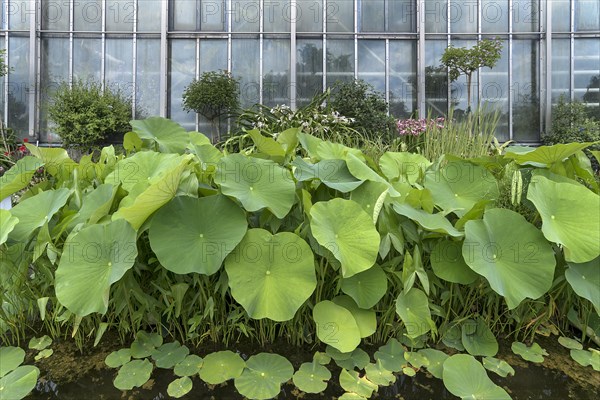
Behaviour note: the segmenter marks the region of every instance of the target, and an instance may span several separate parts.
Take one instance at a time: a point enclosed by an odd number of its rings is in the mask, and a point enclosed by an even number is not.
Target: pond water
[[[155,369],[149,382],[141,388],[123,392],[115,388],[112,383],[118,370],[106,368],[103,361],[107,354],[115,349],[115,345],[97,348],[85,355],[80,355],[70,342],[52,344],[56,354],[38,363],[41,371],[41,376],[36,389],[27,399],[38,400],[110,400],[114,399],[141,400],[171,399],[167,392],[167,385],[176,378],[171,370]],[[570,358],[567,350],[555,343],[556,338],[538,341],[550,354],[543,365],[526,362],[510,352],[510,343],[503,343],[498,357],[507,361],[516,371],[515,376],[503,378],[488,371],[488,375],[497,384],[505,388],[514,400],[555,399],[595,400],[600,390],[600,374],[589,367],[581,367]],[[441,381],[424,372],[420,372],[413,378],[401,374],[394,385],[380,388],[378,393],[372,398],[413,400],[436,399],[457,399],[448,392]],[[206,384],[196,376],[193,380],[193,391],[181,399],[212,399],[216,400],[241,399],[232,382],[214,386]],[[338,384],[339,368],[331,361],[332,378],[325,393],[314,395],[302,393],[291,383],[282,386],[278,399],[336,399],[344,392]],[[290,353],[290,347],[283,344],[273,346],[267,349],[253,350],[250,344],[236,346],[243,359],[262,351],[272,351],[284,355],[298,368],[300,364],[312,358],[313,350]],[[214,345],[204,349],[194,349],[193,352],[202,355],[219,349]]]

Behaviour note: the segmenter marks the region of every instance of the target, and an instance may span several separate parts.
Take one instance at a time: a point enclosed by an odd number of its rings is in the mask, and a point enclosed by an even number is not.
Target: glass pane
[[[101,43],[100,39],[84,38],[74,38],[73,45],[73,70],[74,76],[84,80],[92,80],[99,82],[101,78]]]
[[[448,89],[448,80],[446,68],[440,63],[440,59],[447,46],[447,42],[442,40],[427,40],[425,47],[425,82],[426,114],[430,113],[434,116],[443,116],[447,113]]]
[[[235,78],[240,78],[240,103],[243,108],[248,107],[260,101],[259,68],[259,58],[254,55],[259,54],[259,41],[256,39],[234,39],[232,43],[232,72]]]
[[[212,71],[227,70],[227,40],[200,40],[200,65],[199,72],[202,73]]]
[[[596,39],[580,39],[575,39],[574,56],[574,95],[575,99],[588,103],[595,108],[594,114],[600,117],[600,83],[600,40]]]
[[[136,118],[141,118],[158,115],[160,114],[160,105],[158,100],[160,96],[160,39],[138,39],[137,43],[136,88]]]
[[[9,37],[9,54],[10,66],[13,68],[9,75],[8,94],[8,120],[5,124],[15,131],[17,137],[24,138],[28,136],[29,126],[29,106],[28,102],[29,82],[29,37]]]
[[[196,23],[197,5],[196,0],[173,0],[171,10],[174,23],[174,29],[177,30],[196,31]]]
[[[106,39],[105,72],[105,84],[113,90],[119,90],[124,96],[131,97],[134,88],[133,81],[133,74],[132,39]]]
[[[538,42],[529,40],[513,40],[513,74],[512,78],[513,88],[513,139],[517,141],[538,141],[540,129],[539,96],[539,57]]]
[[[425,29],[427,33],[447,33],[447,23],[448,19],[447,10],[447,0],[425,0],[424,7]]]
[[[326,59],[327,63],[327,86],[333,86],[336,81],[350,81],[354,80],[354,40],[327,40],[327,47]]]
[[[232,21],[232,30],[239,32],[259,32],[260,9],[258,0],[233,0],[232,5],[232,11],[230,14]]]
[[[417,106],[416,55],[416,41],[390,41],[389,47],[390,55],[390,113],[396,117],[401,118],[407,118],[417,110]]]
[[[552,39],[552,101],[557,102],[561,94],[565,95],[568,100],[570,97],[569,93],[570,87],[570,39]]]
[[[451,33],[477,33],[478,17],[478,9],[477,2],[470,0],[453,0],[450,2],[449,15],[451,26]]]
[[[69,3],[56,1],[44,0],[41,6],[41,11],[42,29],[47,30],[69,30]],[[5,12],[3,8],[1,12]]]
[[[413,0],[397,0],[388,2],[388,28],[390,32],[416,32],[416,2]]]
[[[554,0],[550,2],[552,9],[552,32],[570,32],[570,0]]]
[[[358,78],[364,80],[373,86],[379,92],[385,93],[385,41],[381,40],[362,40],[358,42]]]
[[[360,3],[360,30],[364,32],[383,32],[385,29],[385,0],[362,0]]]
[[[19,1],[11,0],[7,3],[8,7],[8,12],[9,30],[29,30],[30,18],[31,15],[35,15],[35,9],[30,6],[31,3],[28,1]],[[2,8],[3,19],[6,8]]]
[[[322,92],[323,88],[323,53],[322,40],[297,40],[296,62],[297,76],[296,88],[297,92],[297,104],[300,106],[309,103],[311,98],[316,94]]]
[[[354,32],[354,0],[338,0],[334,1],[327,1],[327,6],[325,12],[326,23],[328,32]]]
[[[135,3],[131,0],[106,0],[106,31],[133,31],[133,23],[136,16],[135,13]]]
[[[41,135],[41,141],[46,142],[52,142],[61,141],[58,136],[50,133],[51,128],[48,119],[47,111],[50,100],[51,101],[57,87],[63,82],[68,81],[68,74],[69,70],[68,65],[65,65],[65,60],[69,59],[69,44],[68,39],[56,38],[46,38],[41,40],[41,82],[40,93],[41,97],[40,106],[40,119],[39,123]]]
[[[1,30],[5,30],[7,26],[7,18],[6,18],[4,10],[6,10],[8,6],[8,1],[10,0],[0,0],[0,4],[2,12],[1,11],[0,20],[0,28]],[[2,96],[0,96],[0,97],[4,97]]]
[[[280,104],[290,104],[289,90],[290,82],[290,40],[273,40],[265,39],[263,46],[263,104],[270,106],[274,106]]]
[[[169,117],[189,130],[195,129],[195,116],[194,112],[187,112],[182,109],[182,95],[185,88],[195,78],[195,61],[196,45],[195,40],[178,40],[171,40],[169,80],[170,95],[169,112]]]
[[[508,43],[504,42],[502,51],[501,58],[493,69],[487,68],[482,68],[480,73],[481,91],[481,104],[487,106],[490,111],[494,111],[498,110],[501,112],[496,132],[496,137],[501,141],[505,141],[509,140],[509,105],[508,98],[510,90],[508,76],[509,56]]]
[[[200,30],[205,31],[225,31],[225,4],[224,0],[200,0],[200,11],[199,16]]]
[[[297,0],[297,32],[322,32],[323,28],[323,7],[322,0]]]
[[[137,32],[159,32],[161,25],[161,0],[138,0],[137,17]]]
[[[471,100],[470,105],[472,110],[477,109],[478,99],[478,81],[477,70],[472,75],[471,87],[469,88],[466,75],[461,74],[457,80],[450,83],[450,87],[451,103],[455,110],[455,114],[458,118],[466,113],[469,104],[468,101],[468,93],[470,88],[471,95]],[[451,43],[458,48],[472,48],[476,43],[476,41],[455,40]]]
[[[513,11],[512,15],[513,21],[513,32],[534,32],[539,31],[540,11],[538,4],[539,0],[513,0]]]
[[[596,31],[600,30],[600,2],[597,0],[575,0],[575,31]]]
[[[102,27],[102,0],[89,0],[87,1],[74,1],[74,29],[77,31],[100,31]]]
[[[290,4],[290,0],[282,0],[270,1],[264,1],[264,32],[290,32],[290,23],[292,16],[292,9]]]
[[[508,32],[509,26],[508,20],[509,12],[509,5],[508,0],[481,0],[481,20],[482,32],[487,33],[501,33]]]

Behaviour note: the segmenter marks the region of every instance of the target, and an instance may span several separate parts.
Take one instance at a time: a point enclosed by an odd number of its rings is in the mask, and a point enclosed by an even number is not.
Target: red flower
[[[29,139],[28,138],[24,138],[23,141],[25,143],[29,143]]]

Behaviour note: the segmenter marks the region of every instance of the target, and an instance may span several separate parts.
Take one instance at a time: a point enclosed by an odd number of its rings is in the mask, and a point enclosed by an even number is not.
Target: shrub
[[[113,91],[107,87],[103,91],[101,84],[97,82],[85,82],[81,80],[75,80],[70,87],[66,82],[61,84],[56,91],[53,101],[48,110],[50,120],[56,124],[55,131],[61,138],[65,147],[91,148],[107,141],[113,141],[130,130],[129,122],[132,118],[132,110],[131,99],[126,97],[120,90]]]
[[[563,96],[561,96],[558,103],[552,108],[552,125],[549,134],[542,136],[542,143],[549,145],[560,143],[579,142],[592,142],[600,140],[600,123],[588,117],[588,113],[587,108],[584,103],[576,101],[572,102],[567,102]],[[591,149],[600,149],[600,145],[595,145]]]

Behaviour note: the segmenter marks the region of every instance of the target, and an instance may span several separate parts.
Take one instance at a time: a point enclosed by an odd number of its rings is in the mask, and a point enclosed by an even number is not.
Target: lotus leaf
[[[153,218],[150,226],[149,235],[150,244],[158,259],[165,268],[179,274],[196,273],[211,275],[218,271],[227,255],[239,244],[247,231],[247,224],[245,212],[231,200],[224,196],[219,195],[200,198],[196,198],[185,196],[177,196],[157,212]]]
[[[537,148],[531,148],[531,151],[524,151],[521,149],[515,149],[512,147],[507,148],[505,155],[506,159],[513,159],[519,164],[527,164],[535,166],[539,166],[550,165],[562,161],[593,144],[591,141],[587,143],[578,143],[558,144],[550,146],[541,146]]]
[[[303,363],[293,376],[293,383],[302,391],[308,393],[318,393],[323,392],[327,388],[329,379],[331,379],[331,374],[328,369],[316,362],[309,363]]]
[[[585,263],[593,260],[600,255],[600,197],[596,194],[581,185],[575,184],[554,182],[542,176],[534,176],[531,181],[528,191],[527,198],[534,203],[542,219],[542,232],[549,241],[561,244],[564,248],[565,259],[569,262],[578,263]]]
[[[364,369],[369,362],[370,362],[370,358],[368,354],[363,349],[358,348],[353,351],[348,359],[340,360],[336,359],[335,363],[342,368],[349,369],[347,370],[352,370],[356,368],[360,370]]]
[[[114,382],[115,387],[121,390],[130,390],[134,388],[143,386],[150,378],[153,368],[152,364],[146,359],[141,360],[133,360],[123,365],[119,370]]]
[[[168,395],[175,398],[179,398],[185,395],[191,391],[193,387],[193,381],[187,376],[186,376],[176,379],[168,385],[167,390]]]
[[[275,397],[280,392],[282,384],[292,378],[294,371],[292,364],[285,358],[277,354],[265,353],[260,353],[249,358],[246,363],[246,367],[240,376],[235,379],[235,386],[240,394],[250,399],[270,399]]]
[[[290,128],[282,132],[280,132],[276,140],[278,143],[282,145],[286,153],[286,154],[290,154],[295,153],[297,147],[299,143],[298,136],[300,132],[301,128]]]
[[[534,343],[529,347],[521,342],[513,342],[511,346],[511,350],[516,354],[521,356],[525,360],[537,363],[542,363],[544,360],[543,356],[549,356],[545,349],[541,348],[538,343]]]
[[[326,300],[316,304],[313,310],[313,318],[317,326],[317,337],[323,342],[332,346],[342,352],[351,352],[357,347],[361,339],[360,331],[355,318],[350,311],[344,307],[338,305],[330,301]]]
[[[0,358],[2,361],[0,364],[0,378],[4,376],[18,367],[23,363],[25,356],[25,351],[18,347],[14,347],[0,347]]]
[[[127,363],[131,360],[131,350],[127,348],[123,349],[111,352],[105,359],[105,363],[108,367],[113,368],[117,368]]]
[[[275,141],[272,137],[268,137],[261,134],[258,129],[254,129],[247,132],[250,137],[254,143],[260,153],[269,156],[273,161],[280,162],[284,160],[286,153],[281,144]]]
[[[376,331],[377,323],[376,315],[374,310],[361,308],[348,296],[342,295],[331,299],[334,303],[345,308],[350,311],[355,319],[360,332],[361,338],[367,337],[371,335]]]
[[[221,351],[209,354],[204,358],[204,364],[199,374],[200,378],[207,383],[213,385],[220,384],[228,380],[238,378],[244,369],[246,364],[242,358],[237,354],[227,350],[228,351]]]
[[[7,239],[9,234],[19,222],[19,218],[13,217],[10,211],[2,209],[0,209],[0,245],[4,244]]]
[[[469,354],[476,356],[485,356],[492,357],[496,355],[498,351],[498,343],[493,333],[482,318],[478,318],[477,321],[471,320],[467,320],[461,325],[462,337],[462,344]]]
[[[229,280],[232,296],[241,304],[251,317],[256,319],[267,318],[277,321],[286,321],[292,319],[297,311],[313,292],[316,286],[316,281],[313,254],[308,244],[298,236],[289,232],[284,232],[273,235],[264,229],[250,229],[237,248],[225,261],[225,267]]]
[[[138,137],[150,143],[153,148],[162,153],[183,153],[190,139],[189,133],[179,124],[171,120],[161,117],[151,117],[141,120],[135,120],[131,121],[132,131],[138,135]]]
[[[435,377],[442,380],[443,372],[443,365],[446,360],[449,356],[445,353],[441,351],[435,349],[426,349],[422,349],[417,352],[428,360],[428,364],[425,365],[428,371]]]
[[[449,235],[453,237],[462,237],[464,234],[453,227],[449,220],[441,213],[434,214],[430,214],[425,211],[416,209],[405,203],[399,203],[395,202],[393,206],[394,210],[399,214],[407,217],[416,222],[422,227],[428,231],[441,233]]]
[[[484,368],[473,356],[462,354],[458,354],[450,357],[444,362],[443,369],[443,381],[445,386],[449,392],[463,399],[494,400],[510,400],[511,398],[505,390],[495,384],[487,375]]]
[[[34,337],[30,339],[28,347],[29,349],[42,350],[43,350],[52,344],[52,340],[49,336],[45,335],[39,338],[35,337]]]
[[[459,324],[453,324],[442,334],[442,342],[447,346],[455,349],[459,351],[464,351],[465,349],[462,343],[462,332],[461,328]]]
[[[203,359],[195,354],[192,354],[187,356],[181,361],[174,366],[174,374],[181,377],[188,376],[192,376],[198,374],[203,364]]]
[[[368,309],[376,305],[379,301],[387,293],[387,277],[381,266],[376,265],[363,272],[356,274],[349,278],[343,278],[341,286],[342,291],[351,297],[360,308]]]
[[[592,366],[595,371],[600,371],[600,352],[592,350],[582,350],[574,349],[570,351],[571,357],[578,363],[584,367],[588,366]]]
[[[403,290],[398,296],[396,302],[396,311],[403,322],[407,332],[406,335],[411,338],[415,338],[429,332],[433,323],[431,319],[431,314],[429,308],[429,302],[426,294],[418,288],[413,288],[407,292]]]
[[[351,148],[339,143],[335,143],[327,141],[322,140],[318,145],[316,149],[316,156],[321,160],[344,159],[350,154],[360,159],[364,160],[364,155],[359,149]]]
[[[375,364],[371,363],[365,367],[365,371],[367,379],[377,385],[382,386],[388,386],[396,381],[396,376],[392,372],[388,370],[383,367],[381,361],[376,362]]]
[[[463,241],[459,242],[446,240],[440,240],[433,249],[430,258],[432,268],[436,276],[449,282],[468,285],[474,282],[479,277],[466,263],[462,254]]]
[[[71,193],[70,189],[62,188],[63,189],[51,190],[40,193],[32,197],[23,200],[11,210],[11,214],[19,220],[14,229],[9,234],[9,240],[13,240],[19,242],[24,242],[34,233],[36,229],[41,227],[51,219],[66,203]]]
[[[406,363],[404,356],[405,350],[397,339],[393,338],[388,340],[386,345],[380,347],[378,351],[375,352],[374,356],[377,361],[381,363],[382,367],[388,370],[393,372],[397,372],[401,371],[403,367]]]
[[[372,393],[378,389],[378,386],[374,383],[370,381],[365,377],[361,377],[357,371],[349,371],[345,369],[342,369],[339,377],[339,381],[340,385],[344,390],[355,393],[359,395],[367,398],[371,397]]]
[[[558,338],[558,341],[562,346],[567,348],[571,350],[582,350],[583,348],[582,344],[578,341],[574,339],[562,336]]]
[[[470,268],[487,279],[492,289],[504,297],[510,309],[515,309],[524,298],[537,299],[549,290],[553,281],[556,262],[553,249],[536,227],[525,220],[523,216],[513,211],[505,209],[491,209],[486,212],[482,220],[468,221],[465,226],[466,239],[463,245],[463,257]]]
[[[115,165],[115,169],[105,177],[104,183],[116,186],[120,185],[128,192],[133,190],[136,186],[147,187],[157,182],[170,170],[174,168],[181,163],[183,157],[173,154],[149,152],[140,152],[121,160]]]
[[[314,355],[313,358],[313,362],[315,362],[321,365],[326,365],[330,363],[332,358],[329,354],[317,351]],[[336,350],[330,346],[327,346],[327,348],[333,349]]]
[[[410,367],[405,367],[403,368],[402,369],[402,373],[407,376],[412,377],[416,376],[416,370]]]
[[[344,160],[325,160],[321,161],[316,164],[309,164],[302,159],[298,157],[291,163],[295,168],[294,175],[299,182],[302,182],[317,179],[327,186],[343,193],[347,193],[352,191],[361,185],[363,181],[359,180],[350,174]]]
[[[0,399],[13,400],[20,400],[27,396],[35,387],[40,373],[38,368],[34,366],[27,365],[21,366],[4,376],[0,378]]]
[[[0,177],[0,199],[3,199],[21,190],[29,185],[36,171],[45,164],[37,158],[30,156],[26,156],[16,162],[5,174]]]
[[[312,233],[319,244],[332,252],[336,259],[340,261],[342,268],[342,274],[344,278],[349,278],[356,274],[369,269],[374,265],[378,254],[380,237],[370,216],[364,212],[360,205],[354,201],[337,198],[326,202],[319,202],[313,205],[310,212],[312,218],[311,226]]]
[[[367,400],[367,398],[358,394],[349,392],[346,392],[339,397],[338,400]]]
[[[329,345],[327,347],[326,345],[326,350],[325,354],[335,361],[349,360],[352,355],[352,351],[350,352],[341,352],[334,347],[333,347]]]
[[[505,361],[492,357],[483,357],[483,366],[488,370],[493,372],[502,377],[506,377],[509,375],[514,376],[515,372],[513,368]]]
[[[398,180],[407,181],[411,184],[414,184],[424,176],[427,169],[432,163],[421,155],[405,152],[386,152],[380,159],[379,164],[384,175],[391,181]]]
[[[600,257],[599,257],[589,262],[580,264],[569,263],[569,267],[565,272],[565,277],[575,292],[580,296],[590,301],[595,306],[596,310],[600,310]]]
[[[406,361],[410,363],[411,366],[415,369],[420,369],[420,368],[429,366],[429,361],[426,356],[418,352],[413,352],[409,351],[404,353],[404,357]]]
[[[136,335],[136,339],[131,346],[131,356],[134,358],[143,358],[151,356],[155,349],[161,346],[163,342],[162,338],[159,334],[155,333],[148,333],[144,331],[138,331]]]
[[[169,343],[166,343],[154,350],[151,357],[155,360],[156,367],[161,368],[167,369],[171,369],[177,364],[183,361],[189,353],[188,347],[180,345],[181,344],[177,341]]]
[[[350,193],[350,200],[354,201],[360,205],[367,214],[374,216],[375,207],[378,201],[383,194],[388,192],[388,185],[380,182],[366,181]]]
[[[53,349],[45,349],[43,350],[42,350],[34,357],[35,361],[38,361],[42,359],[50,357],[53,353]]]

